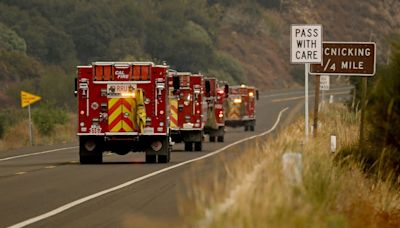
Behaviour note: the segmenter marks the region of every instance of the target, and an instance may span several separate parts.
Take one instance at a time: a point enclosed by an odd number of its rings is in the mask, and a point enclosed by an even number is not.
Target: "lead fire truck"
[[[255,87],[243,85],[238,86],[230,86],[229,91],[229,99],[228,97],[226,116],[225,122],[226,126],[235,127],[240,127],[244,126],[244,131],[254,131],[256,122],[255,102],[256,98],[258,101],[258,91]]]
[[[147,163],[169,163],[171,153],[169,123],[168,116],[169,111],[168,98],[168,66],[159,65],[149,62],[95,62],[88,66],[78,66],[75,94],[78,98],[78,120],[79,154],[81,164],[96,163],[103,163],[103,151],[110,151],[122,155],[132,152],[139,151],[146,153],[145,158]]]
[[[192,74],[189,72],[178,72],[170,71],[169,78],[169,89],[170,97],[169,95],[170,113],[170,123],[171,137],[173,142],[176,143],[184,142],[185,151],[193,151],[193,144],[195,151],[201,151],[202,149],[203,128],[204,128],[202,100],[203,98],[203,93],[202,89],[203,85],[203,76],[200,74]]]
[[[217,78],[211,77],[205,79],[204,88],[204,93],[206,106],[207,110],[206,117],[206,121],[204,129],[204,133],[209,135],[210,142],[215,142],[216,138],[218,142],[224,142],[225,124],[225,115],[224,110],[225,106],[225,98],[227,98],[229,93],[229,88],[227,84],[222,85],[223,83],[219,83]]]

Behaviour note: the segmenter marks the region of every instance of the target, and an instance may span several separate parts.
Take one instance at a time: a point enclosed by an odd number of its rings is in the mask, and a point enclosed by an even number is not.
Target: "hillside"
[[[76,65],[89,63],[93,61],[132,61],[151,60],[159,63],[165,61],[176,70],[198,72],[219,77],[232,83],[245,83],[257,85],[261,89],[279,88],[296,86],[302,79],[302,68],[289,65],[289,24],[300,23],[319,23],[324,25],[324,40],[351,41],[367,41],[372,40],[378,42],[378,62],[382,63],[386,62],[389,49],[389,40],[400,34],[400,2],[395,0],[375,1],[358,0],[351,3],[345,0],[302,0],[298,1],[284,0],[249,0],[245,1],[221,0],[174,0],[161,2],[153,0],[138,1],[132,0],[117,0],[84,1],[70,0],[61,1],[37,0],[28,2],[21,0],[2,0],[0,5],[0,81],[4,85],[0,91],[0,101],[18,105],[18,91],[23,89],[39,93],[57,105],[72,106],[74,101],[71,95],[72,79]]]

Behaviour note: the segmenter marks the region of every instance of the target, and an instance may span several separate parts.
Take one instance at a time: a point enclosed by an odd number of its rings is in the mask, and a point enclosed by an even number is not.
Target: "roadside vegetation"
[[[181,213],[188,218],[187,224],[195,224],[204,227],[360,227],[400,227],[400,193],[398,189],[400,182],[400,133],[399,129],[400,123],[400,43],[398,39],[392,46],[392,54],[389,64],[380,66],[380,70],[370,83],[368,98],[367,113],[366,141],[360,145],[359,138],[360,111],[350,105],[334,104],[328,105],[320,112],[318,137],[309,139],[308,143],[303,144],[304,130],[304,119],[300,119],[280,130],[275,136],[259,137],[246,143],[239,148],[231,148],[240,151],[241,155],[237,160],[225,162],[225,171],[194,178],[199,171],[195,169],[187,175],[194,184],[182,200]],[[284,168],[283,155],[290,152],[300,153],[302,157],[302,166],[293,166],[289,170]],[[330,135],[337,135],[337,147],[335,153],[330,152]]]
[[[76,142],[76,114],[69,112],[65,109],[57,108],[52,104],[43,103],[36,108],[32,110],[32,122],[33,144],[36,145],[50,145],[66,143]],[[28,110],[11,108],[9,109],[4,109],[0,114],[0,152],[5,150],[21,148],[30,146],[29,131]]]
[[[196,170],[187,175],[197,183],[189,188],[193,191],[187,192],[187,198],[183,200],[181,212],[188,219],[187,224],[195,224],[201,227],[378,227],[400,227],[400,194],[398,190],[399,182],[388,176],[373,175],[365,171],[366,166],[350,156],[345,157],[341,156],[344,150],[358,143],[359,115],[351,112],[343,105],[328,105],[321,113],[319,135],[315,138],[311,138],[304,146],[302,142],[304,135],[304,120],[300,119],[281,130],[274,136],[260,137],[245,144],[242,148],[243,155],[238,160],[226,162],[226,175],[213,174],[193,179],[198,174]],[[296,173],[283,169],[282,156],[288,152],[299,152],[302,156],[301,175],[296,178]],[[338,140],[336,154],[330,151],[330,134],[335,134]]]

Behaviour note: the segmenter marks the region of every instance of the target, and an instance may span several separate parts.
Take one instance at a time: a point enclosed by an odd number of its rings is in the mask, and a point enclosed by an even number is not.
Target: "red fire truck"
[[[169,90],[170,94],[169,98],[170,110],[170,128],[172,141],[176,143],[184,142],[185,151],[192,151],[194,143],[194,151],[202,151],[202,143],[204,123],[202,117],[203,112],[202,108],[203,90],[202,92],[203,82],[203,76],[199,74],[192,74],[188,72],[177,72],[171,71],[169,75],[170,78],[169,83]]]
[[[168,114],[169,113],[167,80],[168,66],[159,65],[149,62],[95,62],[88,66],[78,66],[78,73],[75,84],[75,94],[78,98],[78,113],[79,158],[81,164],[96,163],[102,163],[103,159],[102,152],[109,151],[122,155],[129,152],[141,151],[146,153],[145,159],[147,163],[169,163],[171,150]]]
[[[215,142],[216,137],[218,142],[224,142],[225,124],[225,118],[224,107],[226,106],[224,103],[226,98],[228,97],[229,89],[228,85],[226,83],[222,86],[218,81],[218,79],[214,78],[206,78],[204,85],[204,93],[207,111],[206,114],[206,121],[204,129],[204,133],[209,135],[210,142]]]
[[[243,85],[238,86],[230,86],[229,91],[229,99],[228,97],[226,116],[225,122],[226,126],[235,127],[239,127],[244,126],[244,131],[254,131],[255,129],[256,120],[255,103],[255,99],[259,100],[258,99],[258,91],[255,87]]]

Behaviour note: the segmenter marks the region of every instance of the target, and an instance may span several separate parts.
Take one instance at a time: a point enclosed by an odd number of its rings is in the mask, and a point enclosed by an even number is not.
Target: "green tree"
[[[23,53],[26,53],[27,46],[25,40],[18,36],[18,34],[14,31],[2,23],[0,23],[0,49],[3,49],[7,51],[15,51]]]
[[[376,162],[389,169],[393,169],[400,172],[400,98],[400,40],[399,40],[393,44],[392,50],[393,50],[390,64],[378,73],[375,77],[377,78],[370,96],[369,95],[368,116],[368,121],[371,126],[371,130],[368,136],[371,144],[370,150],[371,149],[373,153],[369,153],[369,160]]]

